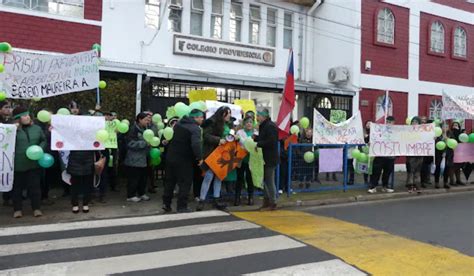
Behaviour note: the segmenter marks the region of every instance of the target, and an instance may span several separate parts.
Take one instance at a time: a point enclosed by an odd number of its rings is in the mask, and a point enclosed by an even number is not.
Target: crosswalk
[[[218,211],[205,212],[87,221],[16,227],[0,228],[0,275],[108,275],[115,274],[138,275],[320,275],[364,275],[366,274],[329,254],[283,235],[273,232],[253,223],[239,219],[227,213]]]

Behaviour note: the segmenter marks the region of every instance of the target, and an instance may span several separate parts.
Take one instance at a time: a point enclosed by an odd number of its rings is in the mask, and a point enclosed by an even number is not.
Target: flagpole
[[[387,122],[388,113],[389,99],[389,90],[386,90],[385,99],[385,105],[384,120],[385,125]]]

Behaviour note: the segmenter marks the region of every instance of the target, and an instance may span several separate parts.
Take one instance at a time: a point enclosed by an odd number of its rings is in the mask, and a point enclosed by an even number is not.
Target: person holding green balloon
[[[446,157],[445,162],[445,166],[443,174],[444,186],[442,186],[446,189],[450,189],[450,186],[448,182],[449,176],[449,172],[450,168],[448,163],[449,159],[452,159],[452,151],[446,151],[446,144],[444,141],[450,133],[448,124],[444,123],[440,123],[441,133],[436,133],[437,136],[435,140],[436,149],[435,152],[435,166],[436,166],[434,174],[435,182],[435,188],[437,189],[441,188],[439,183],[441,174],[441,164],[445,155]]]
[[[151,199],[145,194],[147,179],[147,168],[148,164],[147,160],[150,148],[149,144],[144,137],[144,133],[147,129],[148,125],[150,124],[151,118],[147,113],[141,112],[136,117],[135,124],[131,128],[126,139],[126,143],[127,149],[124,162],[126,169],[128,178],[127,193],[127,201],[132,202],[147,201]]]
[[[41,207],[41,170],[38,161],[42,158],[44,154],[43,150],[47,144],[46,138],[40,126],[34,125],[27,108],[20,106],[13,109],[13,119],[17,127],[14,167],[14,180],[12,194],[14,209],[13,218],[21,218],[23,215],[22,210],[23,194],[23,190],[27,190],[30,199],[34,217],[38,217],[42,216]]]
[[[253,197],[254,187],[252,176],[249,165],[250,157],[249,153],[242,161],[241,166],[237,170],[237,180],[236,184],[235,193],[234,206],[239,206],[241,202],[241,191],[243,187],[245,182],[247,183],[248,199],[248,205],[253,205],[254,201]],[[245,148],[245,141],[253,141],[251,140],[255,132],[254,126],[254,119],[251,117],[246,117],[243,121],[243,128],[237,131],[236,135],[239,139],[240,144]],[[249,142],[246,143],[249,144]]]

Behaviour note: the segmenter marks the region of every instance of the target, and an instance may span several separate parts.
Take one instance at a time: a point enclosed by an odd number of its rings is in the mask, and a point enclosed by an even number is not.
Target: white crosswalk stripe
[[[211,211],[188,214],[112,219],[9,228],[0,229],[0,275],[106,275],[122,273],[157,275],[286,275],[365,275],[362,272],[328,254],[287,237],[269,231],[255,224],[235,218],[224,212]],[[201,274],[201,270],[208,273]]]

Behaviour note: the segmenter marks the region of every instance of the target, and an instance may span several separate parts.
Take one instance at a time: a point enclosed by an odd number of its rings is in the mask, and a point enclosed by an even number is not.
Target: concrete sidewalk
[[[76,214],[72,214],[69,198],[62,198],[62,189],[56,188],[50,191],[50,197],[55,203],[49,206],[43,206],[42,209],[44,216],[39,218],[33,218],[30,206],[29,201],[24,201],[23,210],[24,218],[16,219],[12,218],[13,211],[11,206],[0,206],[0,227],[37,224],[67,222],[72,221],[96,219],[151,215],[163,213],[161,209],[162,205],[161,196],[163,184],[159,183],[160,188],[156,194],[149,194],[152,200],[145,202],[133,203],[127,202],[125,193],[126,187],[125,181],[122,181],[120,186],[121,192],[110,192],[107,194],[106,203],[99,203],[95,199],[90,206],[91,210],[87,215],[82,213]],[[290,197],[285,194],[280,195],[278,204],[280,208],[288,208],[302,206],[315,206],[346,203],[362,201],[382,200],[438,194],[472,191],[474,190],[474,185],[470,184],[465,186],[453,187],[449,190],[443,189],[434,189],[433,184],[426,189],[423,189],[421,194],[411,194],[407,192],[402,180],[403,175],[397,173],[395,189],[395,193],[384,193],[368,194],[365,187],[362,186],[358,189],[352,189],[345,192],[341,191],[323,191],[303,193],[292,193]],[[262,200],[261,196],[255,197],[255,206],[247,206],[245,197],[242,198],[243,205],[236,207],[232,206],[233,202],[233,196],[228,196],[227,201],[230,211],[245,211],[256,210],[261,204]],[[341,186],[341,183],[331,182],[326,182],[323,184],[310,183],[313,188],[328,186]],[[195,208],[196,202],[190,198],[190,208]],[[294,182],[292,187],[298,187],[300,183]],[[206,209],[212,209],[211,204],[207,204]],[[172,206],[175,210],[175,199]],[[340,175],[338,179],[343,179]]]

